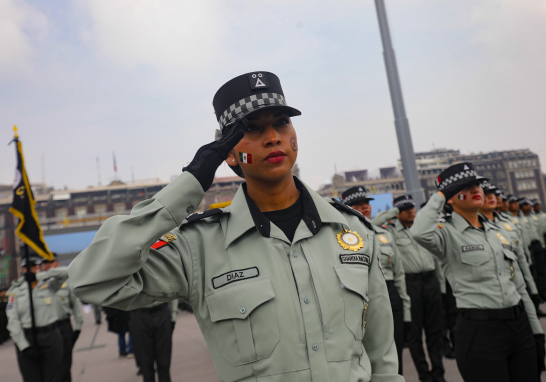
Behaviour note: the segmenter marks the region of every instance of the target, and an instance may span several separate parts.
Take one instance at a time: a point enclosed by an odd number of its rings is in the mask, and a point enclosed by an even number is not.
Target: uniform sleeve
[[[401,259],[400,254],[396,245],[393,245],[394,259],[393,263],[394,279],[394,283],[397,290],[402,300],[403,304],[403,316],[404,322],[411,322],[411,303],[409,295],[407,293],[406,289],[405,274]]]
[[[521,243],[513,243],[513,247],[518,259],[518,264],[523,276],[523,277],[531,295],[539,294],[535,283],[529,268],[529,265],[526,259],[525,254],[521,245]]]
[[[438,219],[440,216],[445,202],[445,198],[438,194],[434,194],[426,205],[418,212],[413,225],[410,230],[416,242],[439,258],[444,260],[446,252],[446,235],[445,230],[439,227]]]
[[[533,333],[534,334],[542,334],[543,330],[541,325],[536,314],[535,307],[527,292],[525,283],[521,272],[516,271],[514,274],[514,281],[516,285],[517,290],[521,297],[525,307],[525,310],[528,316]]]
[[[400,213],[399,209],[396,207],[386,211],[380,212],[376,215],[372,221],[372,224],[381,226],[381,225],[385,224],[389,220],[395,217]]]
[[[67,280],[68,276],[68,267],[56,267],[58,268],[53,268],[46,271],[37,273],[35,278],[39,281],[43,281],[47,279],[51,279],[48,282],[48,286],[54,293],[58,291],[61,287],[63,283]]]
[[[8,299],[8,304],[6,308],[6,313],[8,321],[7,329],[9,330],[10,336],[16,345],[20,352],[25,349],[30,346],[30,345],[26,338],[18,315],[17,304],[18,303],[17,298],[14,298],[11,304]],[[9,297],[9,290],[7,294]]]
[[[114,216],[105,221],[97,233],[90,246],[80,253],[69,266],[70,285],[75,295],[83,301],[96,305],[108,306],[124,310],[130,310],[143,307],[155,301],[170,301],[177,298],[187,298],[189,286],[186,269],[192,269],[190,252],[186,243],[179,243],[176,248],[170,244],[157,249],[150,248],[162,235],[180,225],[184,219],[198,207],[204,195],[202,187],[192,174],[184,172],[152,198],[136,205],[129,215]]]
[[[170,302],[171,321],[176,323],[178,311],[178,299]]]
[[[372,374],[371,381],[398,381],[403,382],[404,378],[398,375],[398,360],[396,348],[394,341],[394,327],[390,302],[388,292],[383,274],[379,266],[379,240],[374,236],[374,253],[371,260],[369,275],[369,304],[367,312],[366,325],[366,332],[363,340],[363,344],[371,364]]]
[[[441,266],[440,260],[437,257],[433,256],[435,263],[435,273],[438,279],[440,285],[440,289],[442,294],[446,294],[446,278]]]
[[[84,320],[84,316],[81,301],[71,292],[70,291],[69,295],[72,312],[75,323],[75,330],[77,330],[81,331]]]

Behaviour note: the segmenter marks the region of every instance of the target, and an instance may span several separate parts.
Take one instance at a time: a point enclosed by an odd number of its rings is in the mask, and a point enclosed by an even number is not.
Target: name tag
[[[340,254],[340,260],[342,264],[359,264],[369,266],[370,262],[370,259],[369,255],[363,254]]]
[[[482,245],[466,245],[468,246],[463,246],[462,249],[463,252],[474,251],[484,250],[484,246]]]
[[[502,244],[503,248],[507,249],[511,251],[513,250],[511,245],[507,244]]]
[[[257,267],[253,267],[251,268],[231,271],[223,274],[212,279],[213,288],[216,289],[236,281],[239,281],[248,279],[258,277],[259,271]]]

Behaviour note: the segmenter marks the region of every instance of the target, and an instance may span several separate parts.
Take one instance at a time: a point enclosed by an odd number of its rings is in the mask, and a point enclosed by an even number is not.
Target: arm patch
[[[159,249],[168,244],[167,242],[162,240],[159,240],[150,247],[153,249]]]

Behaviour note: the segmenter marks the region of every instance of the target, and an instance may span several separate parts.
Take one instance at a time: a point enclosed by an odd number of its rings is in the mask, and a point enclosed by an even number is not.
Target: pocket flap
[[[211,317],[212,322],[230,319],[246,319],[251,312],[259,306],[275,297],[273,286],[269,278],[264,278],[242,283],[234,283],[234,285],[219,290],[206,297],[207,303]]]
[[[368,300],[366,293],[368,285],[368,268],[356,267],[343,265],[339,266],[333,266],[343,286],[347,289],[362,296],[363,299]]]
[[[380,248],[380,252],[384,255],[391,257],[393,256],[393,249],[388,245],[381,245]]]
[[[517,257],[515,253],[507,249],[503,249],[503,250],[505,257],[515,262],[517,262]]]
[[[491,256],[487,253],[483,251],[475,251],[473,252],[461,253],[461,262],[468,265],[475,266],[480,266],[484,264],[490,260]]]

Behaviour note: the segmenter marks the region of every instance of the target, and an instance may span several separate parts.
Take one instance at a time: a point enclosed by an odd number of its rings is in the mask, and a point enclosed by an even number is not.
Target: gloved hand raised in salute
[[[194,158],[189,165],[183,168],[182,171],[186,171],[192,174],[200,183],[204,191],[207,191],[211,186],[217,169],[228,156],[229,152],[235,147],[244,136],[244,132],[247,126],[247,122],[246,118],[240,118],[235,121],[231,130],[220,139],[201,147],[197,152]]]

